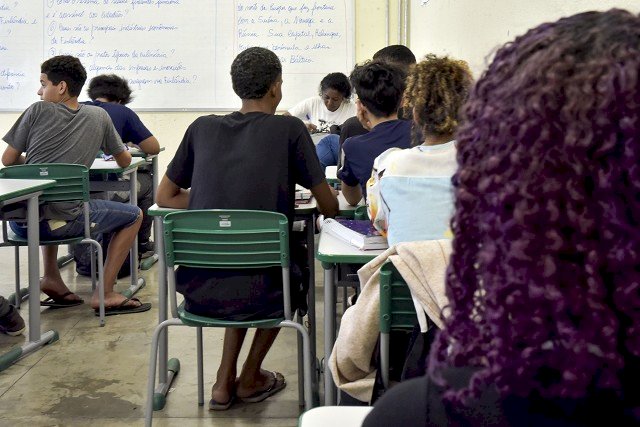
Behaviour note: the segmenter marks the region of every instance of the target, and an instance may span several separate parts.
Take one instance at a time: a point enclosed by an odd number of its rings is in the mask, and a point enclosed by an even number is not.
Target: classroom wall
[[[355,0],[355,10],[356,20],[355,25],[356,61],[360,62],[371,57],[373,53],[385,45],[386,7],[387,0]],[[187,127],[198,117],[211,113],[203,112],[165,112],[159,113],[145,112],[139,114],[142,120],[166,149],[160,157],[160,170],[163,174],[180,142]],[[0,139],[19,117],[19,113],[0,113]],[[388,0],[390,4],[390,15],[392,20],[397,20],[397,2],[393,0]],[[36,93],[38,89],[39,70],[34,70],[34,83],[33,88],[34,102],[38,100]],[[397,42],[397,24],[393,22],[390,31],[391,44]],[[6,144],[0,140],[0,150],[4,150]],[[130,105],[135,111],[135,101]],[[286,91],[286,81],[282,89]],[[219,111],[215,114],[224,114]]]

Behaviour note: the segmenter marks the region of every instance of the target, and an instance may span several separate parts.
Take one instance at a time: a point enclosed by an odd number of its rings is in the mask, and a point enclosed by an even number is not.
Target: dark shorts
[[[201,268],[179,267],[176,272],[176,290],[185,296],[185,309],[191,313],[223,320],[240,321],[283,317],[282,269],[278,267],[265,269],[223,270]],[[307,296],[309,272],[306,263],[306,249],[303,238],[304,233],[291,233],[291,244],[290,288],[291,292],[292,312],[298,309],[304,314],[307,308],[306,298]]]
[[[118,231],[131,225],[136,221],[140,214],[139,208],[128,204],[103,200],[95,200],[93,199],[89,201],[89,217],[91,225],[91,235],[95,235],[101,233]],[[84,212],[74,220],[68,221],[60,227],[55,227],[55,221],[44,220],[39,223],[40,227],[40,238],[45,240],[63,239],[84,236]],[[11,229],[18,235],[24,238],[27,238],[27,228],[26,223],[12,221],[10,224]],[[51,229],[53,224],[55,229]]]

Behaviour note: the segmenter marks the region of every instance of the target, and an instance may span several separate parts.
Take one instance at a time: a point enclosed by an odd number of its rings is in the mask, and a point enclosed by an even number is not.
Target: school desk
[[[41,334],[40,311],[39,236],[39,205],[38,200],[42,190],[51,187],[55,184],[55,180],[4,179],[0,179],[0,206],[27,200],[28,273],[29,287],[29,297],[28,342],[22,346],[14,348],[0,357],[0,372],[21,358],[39,349],[45,345],[54,342],[58,339],[58,333],[52,330]]]
[[[138,157],[143,158],[146,162],[151,164],[152,168],[152,177],[153,181],[152,186],[153,198],[154,204],[156,200],[156,194],[158,183],[159,178],[158,165],[158,158],[159,154],[148,154],[144,152],[137,148],[133,148],[129,151],[133,157]],[[156,246],[156,252],[151,257],[144,259],[140,262],[140,267],[142,270],[146,270],[150,269],[152,265],[156,263],[158,259],[158,250]],[[164,147],[160,147],[160,153],[166,149]]]
[[[316,257],[321,263],[324,270],[324,350],[325,354],[324,361],[324,387],[325,405],[336,405],[336,389],[328,365],[328,361],[331,354],[336,334],[336,265],[341,264],[366,264],[385,250],[371,250],[363,251],[321,230]]]
[[[137,207],[137,169],[146,162],[144,158],[138,157],[134,157],[128,167],[121,167],[113,160],[95,159],[90,168],[90,191],[129,191],[130,195],[130,204]],[[145,282],[143,278],[138,278],[138,251],[137,236],[130,251],[131,269],[131,285],[121,293],[129,299],[138,292],[138,290],[145,286]],[[106,179],[108,174],[114,174],[119,177],[129,177],[129,181],[109,181]]]

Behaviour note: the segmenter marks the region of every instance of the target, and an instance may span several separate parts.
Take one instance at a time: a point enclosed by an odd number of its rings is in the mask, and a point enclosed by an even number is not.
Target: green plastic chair
[[[380,355],[381,375],[384,387],[388,390],[389,384],[389,356],[390,334],[391,330],[412,330],[418,321],[414,304],[409,287],[395,267],[392,262],[388,261],[380,268]]]
[[[358,206],[354,211],[354,219],[357,220],[369,220],[368,212],[367,210],[367,206]]]
[[[232,328],[270,328],[287,327],[295,329],[301,335],[303,343],[304,389],[305,408],[310,409],[312,405],[310,340],[308,332],[302,325],[292,320],[291,301],[289,285],[289,236],[288,221],[285,215],[273,212],[241,210],[187,210],[168,214],[164,219],[164,245],[171,312],[173,317],[160,323],[156,328],[153,335],[149,365],[147,398],[145,412],[145,425],[151,425],[155,399],[164,397],[154,395],[159,336],[170,326],[179,325],[197,328],[198,404],[204,406],[202,327]],[[247,321],[228,321],[192,314],[185,310],[184,302],[178,306],[175,284],[175,266],[221,269],[231,268],[252,269],[278,266],[282,268],[284,317]]]
[[[100,326],[104,326],[105,322],[104,292],[103,279],[103,258],[101,245],[90,237],[89,203],[89,174],[86,166],[74,164],[29,164],[5,167],[0,172],[0,178],[25,179],[52,179],[57,182],[53,187],[43,190],[43,194],[39,198],[40,203],[59,202],[70,202],[74,201],[83,202],[85,222],[84,234],[76,237],[56,240],[40,240],[40,245],[59,245],[76,243],[89,244],[95,248],[91,258],[92,290],[98,285],[100,305],[99,311],[100,317]],[[17,235],[6,226],[6,222],[3,222],[4,243],[15,247],[15,271],[16,293],[14,298],[17,308],[28,293],[28,289],[20,289],[19,246],[27,246],[27,239]],[[96,277],[96,257],[98,274]]]

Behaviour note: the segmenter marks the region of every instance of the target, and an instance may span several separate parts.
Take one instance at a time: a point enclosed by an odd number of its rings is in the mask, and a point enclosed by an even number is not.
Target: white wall
[[[422,56],[428,53],[444,54],[467,61],[477,76],[486,68],[497,48],[541,23],[554,21],[562,17],[589,10],[607,10],[613,8],[627,9],[635,13],[640,12],[640,0],[430,0],[421,7],[422,0],[411,0],[410,19],[410,38],[409,45],[416,55]]]

